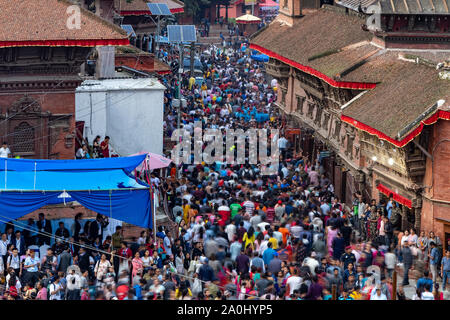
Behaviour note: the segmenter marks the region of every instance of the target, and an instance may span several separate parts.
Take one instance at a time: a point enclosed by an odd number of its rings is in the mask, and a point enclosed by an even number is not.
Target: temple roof
[[[381,6],[381,13],[404,14],[449,14],[450,0],[381,0],[379,2]]]
[[[352,78],[362,78],[379,81],[374,89],[370,90],[345,108],[341,113],[345,116],[350,117],[385,134],[391,138],[400,141],[409,133],[415,129],[420,123],[407,129],[419,117],[434,105],[437,101],[442,99],[450,101],[450,81],[440,79],[436,68],[422,63],[400,60],[398,52],[388,51],[375,56],[367,61],[366,63],[348,75]]]
[[[77,20],[71,18],[73,14],[69,7],[75,4],[67,0],[0,0],[0,47],[25,46],[83,46],[92,47],[98,45],[125,45],[129,43],[126,33],[120,28],[104,20],[87,10],[80,8],[80,27],[68,28]]]
[[[303,18],[293,26],[281,25],[277,19],[251,39],[251,47],[291,66],[316,77],[335,87],[368,90],[345,107],[342,112],[342,120],[392,143],[398,146],[403,146],[422,130],[423,124],[416,120],[422,116],[445,117],[450,118],[450,112],[435,109],[432,113],[426,114],[439,100],[450,102],[450,81],[441,79],[435,65],[450,58],[450,52],[413,51],[409,50],[405,53],[383,49],[371,42],[372,34],[361,29],[362,19],[354,14],[345,14],[345,10],[329,9],[325,7]]]
[[[317,57],[329,55],[331,53],[335,53],[343,48],[356,43],[368,41],[372,38],[371,34],[361,29],[361,25],[365,23],[363,19],[355,15],[348,15],[325,8],[322,8],[316,12],[305,16],[297,23],[292,26],[281,24],[279,20],[274,20],[264,31],[259,33],[251,39],[251,43],[268,49],[282,56],[306,66],[310,66],[319,71],[329,75],[333,73],[329,68],[328,63],[322,66],[322,62],[318,63]]]
[[[360,4],[364,11],[371,5],[379,5],[382,13],[387,14],[449,14],[450,0],[337,0],[336,3],[340,5],[351,9],[357,11]]]

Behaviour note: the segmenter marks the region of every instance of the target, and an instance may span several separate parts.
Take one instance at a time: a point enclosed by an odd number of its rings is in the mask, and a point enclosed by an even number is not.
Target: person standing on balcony
[[[8,146],[7,142],[3,142],[2,147],[0,149],[0,158],[7,158],[11,157],[11,152]]]

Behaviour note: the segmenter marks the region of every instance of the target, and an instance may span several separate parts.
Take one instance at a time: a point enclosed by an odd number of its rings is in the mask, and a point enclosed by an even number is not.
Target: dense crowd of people
[[[237,38],[232,47],[221,49],[214,48],[200,58],[205,69],[202,84],[188,74],[162,76],[161,80],[167,87],[165,95],[165,135],[169,138],[177,127],[178,108],[173,105],[179,86],[188,104],[181,106],[181,128],[193,133],[195,121],[201,121],[204,128],[221,129],[225,135],[227,129],[276,128],[280,133],[276,141],[280,150],[279,168],[270,175],[262,175],[260,164],[186,163],[179,166],[171,165],[165,174],[151,173],[148,182],[162,190],[174,221],[154,231],[144,230],[136,241],[124,241],[122,227],[103,240],[103,231],[109,220],[99,214],[95,221],[82,223],[81,216],[75,217],[71,231],[63,225],[53,232],[47,219],[41,214],[38,221],[14,222],[7,224],[0,243],[1,296],[5,299],[70,300],[154,300],[158,299],[233,300],[255,299],[270,300],[379,300],[406,299],[405,287],[411,285],[409,277],[410,271],[417,278],[415,300],[449,299],[450,251],[443,252],[443,242],[432,232],[404,230],[400,207],[391,197],[385,201],[368,200],[356,192],[352,209],[346,207],[334,193],[334,189],[321,161],[307,154],[296,154],[284,134],[284,123],[273,105],[277,98],[277,82],[267,79],[262,65],[251,60],[245,40]],[[404,278],[393,293],[394,271]],[[166,56],[169,61],[177,59],[176,53],[171,50]]]

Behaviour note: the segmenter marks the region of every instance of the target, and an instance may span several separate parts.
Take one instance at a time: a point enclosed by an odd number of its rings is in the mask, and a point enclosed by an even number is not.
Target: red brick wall
[[[42,121],[43,130],[40,134],[43,142],[44,146],[40,146],[38,140],[35,144],[36,154],[35,158],[48,158],[50,154],[58,154],[57,158],[62,159],[74,159],[74,140],[72,140],[73,146],[68,149],[65,145],[65,136],[74,133],[75,125],[75,92],[70,89],[58,92],[54,89],[43,93],[28,93],[29,97],[39,102],[41,108],[41,112],[48,112],[53,115],[53,119],[44,117],[34,121],[29,122],[31,127],[39,126],[33,129],[39,130]],[[47,129],[48,125],[52,125],[56,124],[56,120],[62,120],[61,115],[70,115],[69,126],[68,131],[60,130],[56,143],[50,147],[49,153],[46,152],[47,146],[50,142],[49,132]],[[4,113],[10,108],[12,104],[24,97],[25,93],[10,94],[12,93],[4,94],[0,93],[1,112]],[[5,137],[8,133],[8,124],[5,123],[0,132]],[[6,140],[11,144],[13,138],[10,134]],[[40,137],[36,132],[36,138]],[[10,121],[15,121],[12,117]]]
[[[42,212],[46,218],[51,220],[55,219],[74,218],[77,213],[83,213],[83,218],[95,218],[97,215],[97,213],[84,207],[80,205],[73,205],[69,206],[59,205],[53,206],[47,206],[26,215],[18,220],[25,220],[29,218],[34,218],[32,219],[38,220],[38,214]]]
[[[433,126],[432,135],[428,151],[432,153],[433,161],[427,157],[426,172],[424,182],[424,186],[429,186],[432,188],[425,188],[421,222],[422,230],[429,231],[433,230],[442,240],[444,237],[444,222],[435,220],[440,218],[446,220],[450,220],[450,155],[450,141],[443,141],[450,138],[450,121],[440,120]],[[439,200],[444,202],[434,202],[427,199],[428,198]]]
[[[154,57],[151,55],[116,55],[115,58],[115,65],[116,67],[121,66],[123,65],[137,70],[144,71],[153,72],[155,67],[154,66]]]

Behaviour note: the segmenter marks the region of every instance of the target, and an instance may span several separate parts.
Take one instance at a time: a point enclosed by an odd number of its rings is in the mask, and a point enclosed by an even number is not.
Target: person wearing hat
[[[351,263],[354,265],[356,261],[356,257],[355,256],[352,252],[352,247],[350,246],[346,246],[345,248],[345,252],[341,255],[340,260],[341,266],[345,271],[347,268],[349,263]]]
[[[382,292],[381,283],[377,284],[374,290],[375,290],[375,292],[371,291],[373,292],[370,296],[370,300],[387,300],[387,299],[386,295]]]

